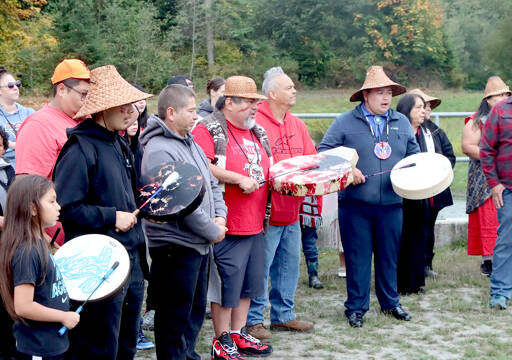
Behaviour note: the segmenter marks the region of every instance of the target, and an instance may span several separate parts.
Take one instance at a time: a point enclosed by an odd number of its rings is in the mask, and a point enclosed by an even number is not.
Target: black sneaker
[[[213,339],[211,357],[212,360],[236,360],[243,359],[239,353],[236,345],[229,333],[225,332],[219,337]]]
[[[481,269],[481,274],[484,276],[490,277],[492,273],[492,260],[484,260],[480,267]]]

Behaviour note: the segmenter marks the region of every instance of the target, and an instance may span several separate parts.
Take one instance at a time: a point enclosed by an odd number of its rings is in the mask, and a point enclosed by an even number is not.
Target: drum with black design
[[[428,152],[422,152],[407,157],[396,163],[391,172],[390,178],[394,191],[403,198],[414,200],[424,199],[432,197],[442,192],[450,185],[453,180],[453,170],[449,159],[441,154]],[[411,164],[415,164],[415,166],[406,167]]]
[[[338,147],[327,151],[313,155],[299,156],[283,160],[272,166],[269,171],[269,183],[273,191],[286,195],[298,196],[300,197],[304,196],[323,195],[339,191],[345,188],[353,181],[352,170],[357,162],[358,158],[357,152],[353,149],[345,147]]]
[[[98,234],[90,234],[77,237],[67,242],[61,247],[57,251],[54,256],[56,264],[61,274],[70,298],[76,301],[84,301],[92,294],[90,301],[96,301],[104,299],[116,294],[120,290],[127,280],[130,272],[130,261],[129,256],[125,248],[120,242],[109,236]],[[93,294],[93,292],[100,283],[103,277],[116,261],[119,263],[114,272],[99,287]]]
[[[140,195],[137,199],[138,206],[143,205],[149,198],[149,200],[140,210],[141,216],[157,222],[168,222],[187,215],[193,212],[200,204],[205,193],[204,179],[197,168],[189,163],[181,162],[169,162],[153,168],[148,171],[141,179],[141,184],[146,184],[140,189]],[[156,196],[150,197],[157,192]]]

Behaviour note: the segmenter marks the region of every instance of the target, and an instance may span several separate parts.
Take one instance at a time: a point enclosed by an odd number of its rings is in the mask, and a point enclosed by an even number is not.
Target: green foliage
[[[496,73],[508,80],[512,78],[507,61],[510,57],[512,9],[500,0],[333,0],[289,0],[281,2],[270,0],[4,0],[0,3],[0,62],[24,78],[24,84],[34,88],[46,88],[54,66],[60,59],[74,57],[83,59],[92,67],[113,63],[129,81],[137,82],[157,92],[171,75],[190,74],[196,82],[220,75],[245,74],[260,82],[263,72],[269,67],[279,65],[295,80],[305,86],[318,87],[358,87],[364,79],[366,67],[375,64],[384,65],[393,78],[407,85],[431,87],[439,85],[482,89],[488,76]],[[208,23],[213,30],[213,65],[208,63],[207,40]]]
[[[367,14],[356,14],[356,21],[364,30],[367,36],[364,41],[365,51],[362,55],[361,61],[369,65],[377,63],[381,63],[394,72],[398,80],[406,84],[411,80],[416,82],[431,77],[439,77],[443,74],[447,74],[453,69],[454,65],[450,60],[448,51],[442,31],[442,10],[437,1],[421,0],[378,0],[374,2],[374,17]]]
[[[498,35],[495,30],[497,24],[504,24],[511,11],[510,7],[499,0],[489,0],[485,1],[477,0],[443,0],[446,17],[444,24],[445,32],[449,45],[453,52],[454,60],[459,64],[462,74],[463,84],[466,89],[482,90],[489,76],[494,75],[496,71],[508,66],[507,58],[498,58],[491,50],[495,41],[501,41],[495,36],[504,36],[505,42],[510,48],[510,33],[502,33]],[[497,62],[504,65],[496,65]],[[491,62],[495,64],[491,66]]]
[[[508,14],[505,16],[497,23],[495,28],[489,33],[489,40],[485,43],[484,48],[485,52],[484,61],[496,74],[500,75],[507,84],[512,84],[512,69],[510,65],[510,60],[512,57],[512,40],[511,36],[512,32],[512,11],[508,10]]]

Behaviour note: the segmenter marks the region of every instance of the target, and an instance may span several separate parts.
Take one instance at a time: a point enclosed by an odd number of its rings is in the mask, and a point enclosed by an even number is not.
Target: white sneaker
[[[337,275],[340,278],[346,278],[346,268],[344,267],[339,267]]]

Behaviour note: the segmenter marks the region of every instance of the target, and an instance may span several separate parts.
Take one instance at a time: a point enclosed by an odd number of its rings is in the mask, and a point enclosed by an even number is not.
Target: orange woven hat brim
[[[255,99],[267,99],[267,97],[263,95],[257,93],[257,87],[253,79],[243,76],[232,76],[226,79],[224,97],[235,97]]]
[[[362,87],[351,96],[350,99],[351,102],[364,101],[363,95],[363,91],[377,88],[390,87],[392,88],[392,96],[396,96],[406,92],[406,88],[399,84],[392,81],[385,73],[382,66],[371,66],[367,71],[365,80]]]
[[[91,71],[90,87],[87,96],[83,105],[74,117],[75,119],[90,115],[112,108],[123,105],[132,103],[152,97],[154,95],[140,91],[125,80],[117,71],[114,65],[107,65],[95,69]]]
[[[430,102],[430,105],[432,110],[437,107],[441,104],[441,100],[437,98],[430,96],[423,92],[421,89],[418,88],[416,89],[411,90],[407,93],[413,94],[417,94],[421,96],[425,101],[426,102]]]

